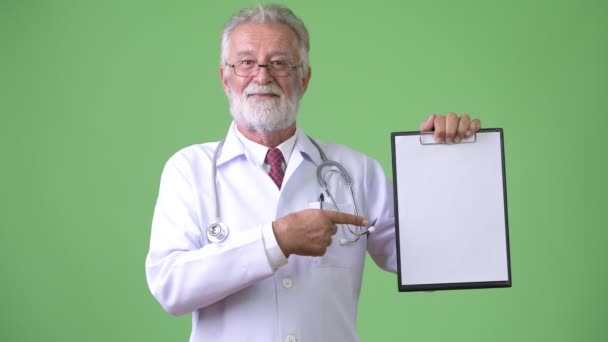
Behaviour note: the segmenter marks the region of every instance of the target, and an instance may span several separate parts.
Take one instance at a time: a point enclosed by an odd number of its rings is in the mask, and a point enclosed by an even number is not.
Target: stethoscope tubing
[[[358,209],[355,199],[350,175],[343,165],[335,161],[329,160],[323,150],[315,140],[308,136],[308,138],[318,151],[322,161],[317,167],[317,179],[319,184],[330,200],[337,211],[341,211],[328,188],[327,182],[324,177],[331,172],[336,172],[342,176],[349,190],[353,204],[354,214],[359,215]],[[226,224],[221,221],[219,213],[219,199],[217,193],[217,162],[225,141],[223,138],[217,145],[214,152],[212,164],[212,189],[214,213],[213,222],[207,229],[207,237],[210,242],[223,242],[228,236],[228,228]],[[343,245],[356,242],[363,236],[368,234],[373,230],[367,229],[363,229],[357,233],[351,226],[347,224],[347,228],[351,234],[356,238],[352,239],[341,239],[339,244]],[[323,169],[333,167],[338,170],[331,169],[323,175]]]

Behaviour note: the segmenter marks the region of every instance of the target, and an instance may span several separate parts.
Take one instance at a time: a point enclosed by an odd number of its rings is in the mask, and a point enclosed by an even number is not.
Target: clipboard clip
[[[443,145],[445,144],[440,144],[436,142],[435,143],[434,136],[433,137],[434,132],[430,131],[421,131],[419,136],[420,144],[423,145]],[[477,140],[477,132],[470,137],[462,139],[459,143],[459,144],[466,143],[475,143]]]

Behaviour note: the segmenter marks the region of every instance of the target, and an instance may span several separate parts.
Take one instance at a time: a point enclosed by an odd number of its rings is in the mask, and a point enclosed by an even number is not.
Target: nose
[[[268,69],[269,65],[267,64],[258,64],[258,72],[254,78],[255,81],[259,84],[267,84],[272,82],[273,78],[270,74]]]

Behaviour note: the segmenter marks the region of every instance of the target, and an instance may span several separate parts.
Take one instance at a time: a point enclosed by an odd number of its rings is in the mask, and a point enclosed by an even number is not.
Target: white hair
[[[298,68],[298,73],[301,77],[309,71],[309,53],[310,49],[309,34],[307,29],[302,21],[288,8],[284,6],[275,4],[267,4],[265,5],[259,4],[252,8],[246,8],[241,10],[230,19],[224,26],[221,36],[221,62],[224,67],[228,62],[229,46],[229,42],[231,34],[239,25],[247,23],[269,23],[282,24],[288,26],[296,35],[298,39],[300,62],[303,68]]]

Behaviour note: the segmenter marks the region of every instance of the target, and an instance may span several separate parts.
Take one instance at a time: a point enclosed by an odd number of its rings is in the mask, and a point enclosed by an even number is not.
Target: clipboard
[[[508,225],[503,129],[499,128],[480,129],[473,137],[458,144],[435,144],[432,134],[417,132],[393,132],[391,136],[398,271],[398,288],[399,292],[508,287],[512,287]]]

